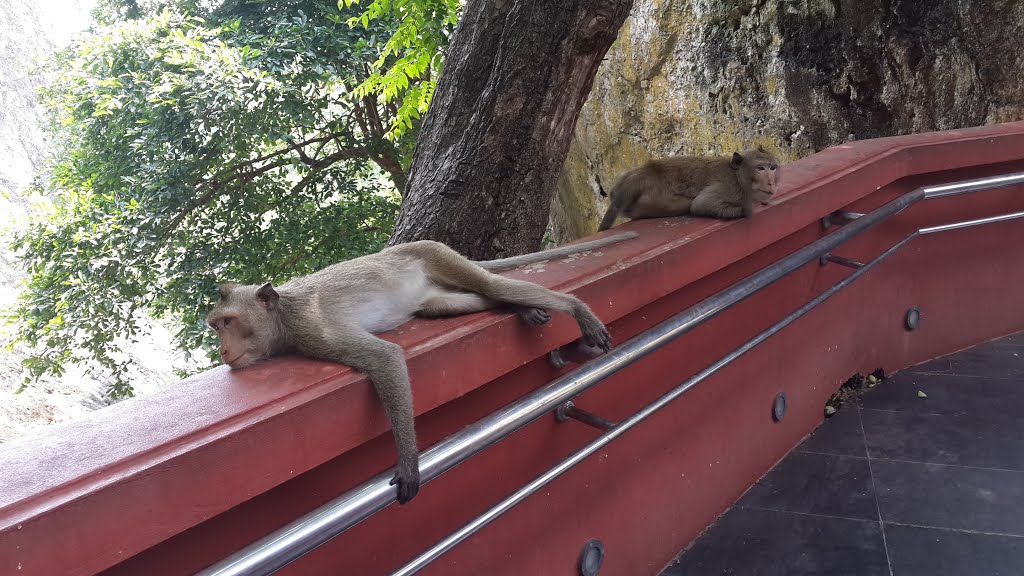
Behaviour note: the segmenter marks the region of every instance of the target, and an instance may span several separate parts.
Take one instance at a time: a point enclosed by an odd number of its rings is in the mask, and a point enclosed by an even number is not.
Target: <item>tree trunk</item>
[[[508,256],[537,250],[546,229],[554,189],[581,111],[600,63],[633,5],[631,0],[469,0],[452,41],[443,71],[417,143],[401,212],[390,244],[422,239],[440,240],[475,260]]]

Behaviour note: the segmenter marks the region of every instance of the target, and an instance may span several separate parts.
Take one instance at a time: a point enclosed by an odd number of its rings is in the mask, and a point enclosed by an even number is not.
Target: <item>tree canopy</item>
[[[47,179],[53,200],[13,239],[30,273],[27,287],[8,316],[14,327],[10,341],[28,343],[34,353],[24,361],[30,378],[61,373],[68,362],[83,363],[112,377],[114,396],[131,393],[124,343],[140,338],[140,313],[167,318],[179,327],[176,338],[184,350],[204,349],[214,358],[214,335],[202,322],[220,282],[279,282],[396,242],[422,238],[438,239],[476,259],[536,250],[546,227],[553,187],[598,65],[629,11],[632,0],[568,1],[564,3],[470,2],[461,23],[461,0],[100,0],[96,30],[58,56],[43,96],[58,147]],[[442,110],[432,107],[423,128],[428,137],[414,159],[412,151],[435,86]],[[402,229],[393,234],[408,170],[418,179],[402,211]],[[444,62],[455,70],[440,76]]]
[[[425,107],[457,5],[445,0],[375,1],[362,8],[349,0],[263,1],[109,1],[100,5],[96,29],[57,57],[43,95],[57,147],[49,175],[53,198],[13,240],[29,271],[28,285],[8,317],[13,323],[11,339],[28,343],[35,353],[24,362],[30,377],[61,373],[66,362],[86,363],[111,377],[115,396],[132,392],[125,375],[130,360],[120,351],[125,341],[138,338],[140,312],[173,319],[182,349],[213,348],[213,338],[202,320],[219,281],[278,281],[381,248],[392,231],[418,124],[415,120]]]

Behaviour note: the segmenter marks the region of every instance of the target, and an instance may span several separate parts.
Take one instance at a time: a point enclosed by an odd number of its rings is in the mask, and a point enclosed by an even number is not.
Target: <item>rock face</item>
[[[634,9],[600,69],[593,90],[577,124],[576,138],[561,175],[552,220],[554,240],[562,242],[593,232],[606,201],[597,194],[599,187],[608,190],[622,172],[652,157],[676,154],[721,154],[760,144],[789,161],[844,141],[1024,119],[1024,2],[1005,0],[635,0]]]

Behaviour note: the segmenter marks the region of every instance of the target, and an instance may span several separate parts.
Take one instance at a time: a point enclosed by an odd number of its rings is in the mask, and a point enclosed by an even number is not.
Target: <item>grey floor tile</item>
[[[922,526],[1024,536],[1024,472],[873,460],[872,467],[875,491],[883,521]]]
[[[928,373],[953,374],[952,366],[948,356],[934,359],[905,369],[900,373]]]
[[[857,407],[851,403],[845,406],[834,415],[824,421],[820,427],[809,437],[797,447],[796,451],[822,453],[865,457],[866,453],[864,439]]]
[[[989,342],[988,344],[998,348],[1024,348],[1024,332],[1018,332],[1018,333]]]
[[[862,409],[861,414],[869,456],[875,458],[1017,470],[1024,470],[1024,426],[1021,418],[1014,414],[991,413],[987,414],[974,413],[953,415],[942,415]]]
[[[1024,375],[1024,351],[990,345],[984,345],[959,352],[949,357],[952,370],[959,375],[981,377],[1021,379]]]
[[[1017,576],[1024,572],[1024,538],[981,534],[947,530],[886,524],[885,531],[889,556],[894,576]]]
[[[822,576],[889,576],[881,528],[879,522],[842,519],[745,508],[733,508],[713,526],[676,562],[665,569],[660,576]]]
[[[1002,340],[996,343],[984,344],[908,368],[903,372],[953,374],[971,377],[1019,378],[1024,376],[1024,352],[1014,345],[1016,340]]]
[[[866,392],[860,399],[862,408],[923,413],[954,414],[976,413],[986,415],[996,413],[1014,417],[1024,412],[1024,382],[1013,379],[974,377],[951,375],[901,372],[887,379],[880,385]],[[920,397],[917,392],[924,392],[926,397]]]
[[[866,458],[812,453],[801,453],[793,452],[747,492],[737,505],[741,506],[869,520],[878,520],[877,508],[873,492],[869,462]]]

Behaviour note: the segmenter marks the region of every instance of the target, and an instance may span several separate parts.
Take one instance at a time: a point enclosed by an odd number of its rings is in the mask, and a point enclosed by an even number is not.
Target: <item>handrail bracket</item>
[[[832,263],[854,269],[864,268],[865,264],[861,262],[838,256],[836,256],[830,253],[826,253],[819,258],[820,265],[823,266],[827,265],[828,263]]]
[[[845,224],[864,216],[863,213],[839,210],[821,218],[822,228],[827,229],[836,224],[837,226]]]
[[[579,408],[575,406],[574,402],[570,400],[560,405],[555,412],[556,419],[559,423],[563,423],[570,419],[572,419],[597,429],[605,431],[613,429],[617,424],[602,417],[585,410]]]

